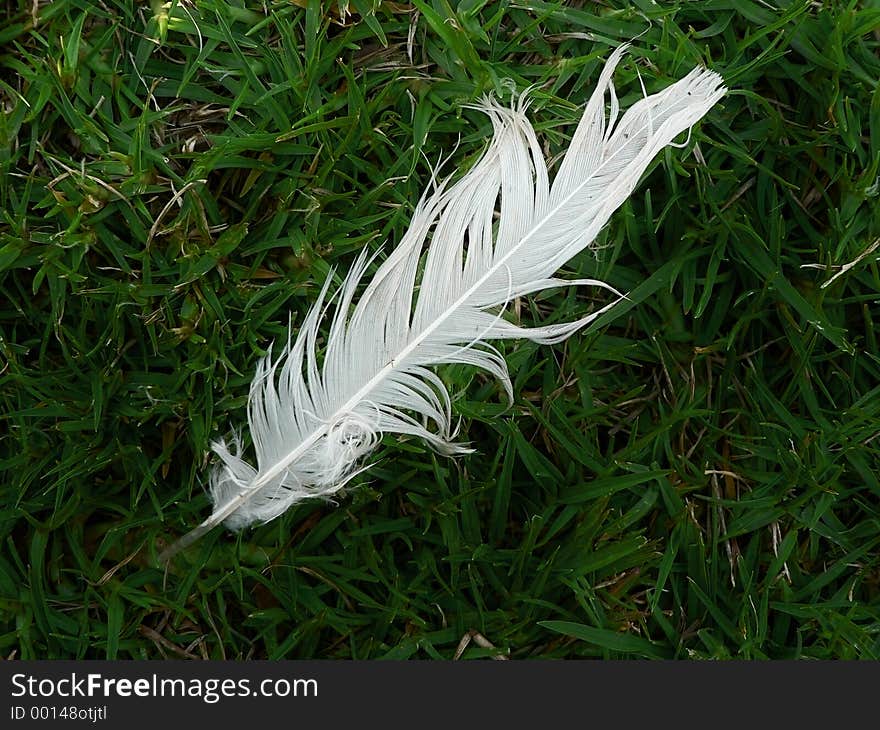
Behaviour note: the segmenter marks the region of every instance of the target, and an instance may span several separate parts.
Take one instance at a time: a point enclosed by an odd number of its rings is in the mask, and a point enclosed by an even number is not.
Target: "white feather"
[[[544,344],[562,341],[617,302],[573,322],[526,329],[501,317],[511,299],[554,287],[584,285],[612,288],[595,280],[562,280],[551,277],[562,265],[591,244],[612,213],[625,201],[656,154],[701,118],[726,93],[719,75],[698,68],[661,92],[637,101],[618,121],[619,108],[611,79],[626,46],[611,53],[552,185],[535,132],[526,117],[527,95],[521,95],[517,108],[505,108],[488,99],[477,106],[491,118],[495,135],[480,160],[453,184],[438,182],[420,200],[404,238],[377,270],[359,298],[355,296],[373,259],[362,253],[334,296],[328,298],[332,273],[295,337],[273,360],[271,352],[258,365],[249,393],[248,423],[256,454],[256,469],[243,459],[238,441],[231,450],[222,440],[212,446],[221,461],[209,481],[214,513],[164,554],[166,558],[221,522],[233,530],[272,520],[302,500],[333,497],[362,467],[362,460],[386,433],[416,436],[447,455],[468,450],[455,442],[450,394],[431,368],[444,363],[468,364],[490,372],[514,398],[504,358],[487,340],[525,338]],[[330,319],[322,363],[318,356],[319,330]],[[605,116],[605,93],[610,94],[610,117]]]

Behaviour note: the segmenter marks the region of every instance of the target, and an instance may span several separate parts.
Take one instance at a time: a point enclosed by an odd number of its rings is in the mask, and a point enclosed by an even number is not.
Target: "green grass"
[[[413,0],[413,6],[352,0],[341,24],[336,3],[223,0],[152,3],[6,0],[0,29],[0,655],[27,658],[451,658],[465,633],[480,632],[497,650],[471,642],[463,657],[828,658],[880,658],[880,266],[880,14],[880,2],[749,1],[591,3]],[[359,251],[397,242],[436,161],[453,152],[447,171],[473,163],[491,131],[487,119],[463,106],[483,94],[537,85],[531,116],[550,155],[562,151],[611,47],[638,37],[615,79],[623,105],[664,87],[700,63],[722,73],[731,91],[693,131],[686,149],[667,149],[603,233],[599,253],[572,260],[566,274],[603,277],[632,298],[562,345],[505,344],[517,399],[509,408],[496,381],[462,368],[443,369],[474,455],[453,460],[435,456],[417,441],[386,437],[372,468],[337,506],[309,503],[239,537],[219,529],[159,568],[156,553],[209,514],[205,485],[211,440],[243,426],[249,376],[270,342],[301,321],[331,266],[344,273]],[[515,313],[525,323],[572,319],[604,301],[602,292],[563,292],[519,302]]]

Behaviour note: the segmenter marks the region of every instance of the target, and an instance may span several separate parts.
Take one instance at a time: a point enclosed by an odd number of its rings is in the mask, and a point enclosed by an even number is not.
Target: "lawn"
[[[668,658],[880,658],[880,131],[880,3],[733,0],[637,2],[277,0],[5,1],[0,28],[0,655],[19,658]],[[570,261],[560,276],[604,279],[631,298],[558,346],[511,341],[501,344],[515,386],[512,405],[492,376],[461,366],[439,368],[472,455],[440,457],[417,439],[389,436],[337,503],[307,502],[264,526],[237,533],[216,529],[163,565],[157,554],[209,514],[210,443],[244,427],[250,377],[271,343],[298,328],[331,268],[339,281],[363,249],[392,251],[440,159],[446,176],[473,165],[491,136],[491,122],[468,105],[490,92],[503,100],[533,85],[530,116],[554,171],[609,52],[626,40],[634,44],[614,77],[623,108],[703,65],[722,74],[730,91],[691,132],[661,154],[589,251]],[[602,289],[551,291],[512,302],[508,316],[524,326],[577,319],[611,300]]]

